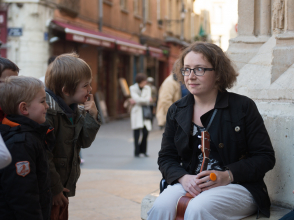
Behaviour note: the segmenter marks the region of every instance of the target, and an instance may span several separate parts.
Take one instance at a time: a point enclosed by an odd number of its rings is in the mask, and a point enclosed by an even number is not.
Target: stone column
[[[270,31],[268,16],[270,16],[270,12],[268,12],[268,2],[272,2],[269,0],[262,0],[262,10],[259,6],[254,0],[238,0],[238,12],[239,16],[238,23],[238,36],[235,38],[230,40],[229,49],[228,47],[227,53],[235,64],[238,70],[240,69],[256,55],[260,48],[269,38],[268,34]],[[261,38],[260,36],[256,37],[255,29],[260,30],[262,26],[262,32],[263,36]],[[267,21],[265,28],[263,23],[258,23],[261,21],[260,16],[260,12],[264,12],[262,19]],[[256,12],[258,12],[258,16],[256,16]],[[260,34],[261,30],[257,32]]]
[[[286,32],[294,32],[294,1],[292,0],[286,0],[286,8],[285,15],[286,21],[285,26]]]
[[[239,15],[238,22],[238,32],[240,36],[248,36],[254,35],[254,8],[254,1],[250,0],[251,1],[245,0],[239,0],[238,5],[238,11]]]
[[[260,3],[260,35],[262,36],[266,35],[270,35],[271,33],[271,0],[261,0]]]
[[[283,21],[284,19],[284,24],[283,28],[284,32],[276,36],[276,47],[274,47],[273,52],[273,57],[272,66],[273,64],[272,73],[272,77],[271,81],[273,82],[276,80],[286,71],[293,65],[294,61],[294,46],[293,48],[294,42],[294,1],[292,0],[276,0],[277,3],[280,3],[280,5],[284,5],[284,13],[280,20]]]

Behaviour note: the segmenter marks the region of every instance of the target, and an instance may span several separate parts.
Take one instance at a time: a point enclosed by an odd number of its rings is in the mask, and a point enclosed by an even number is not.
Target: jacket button
[[[240,127],[238,126],[236,126],[235,129],[236,132],[239,132],[240,131]]]
[[[61,166],[65,166],[64,165],[63,161],[61,164],[60,162]]]
[[[219,143],[219,148],[223,149],[222,148],[224,147],[224,144],[223,143]]]
[[[77,165],[77,162],[74,162],[74,165]]]

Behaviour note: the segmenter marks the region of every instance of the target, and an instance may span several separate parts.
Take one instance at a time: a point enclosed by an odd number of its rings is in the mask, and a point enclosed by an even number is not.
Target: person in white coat
[[[148,154],[146,153],[147,149],[147,139],[149,131],[151,131],[152,127],[151,124],[151,120],[147,120],[143,118],[143,111],[142,106],[146,105],[148,106],[152,100],[151,93],[151,89],[147,84],[147,78],[146,74],[142,73],[138,73],[136,76],[136,82],[134,85],[130,86],[130,91],[131,97],[135,102],[135,104],[132,109],[130,114],[131,118],[131,127],[133,131],[134,139],[135,150],[134,155],[135,157],[139,157],[139,154],[142,153],[148,158]],[[141,143],[139,143],[139,139],[141,130],[143,134],[143,135]]]

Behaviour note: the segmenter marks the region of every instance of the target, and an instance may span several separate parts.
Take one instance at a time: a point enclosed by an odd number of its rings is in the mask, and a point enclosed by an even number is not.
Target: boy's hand
[[[67,199],[63,194],[63,192],[70,192],[71,191],[66,188],[64,188],[62,193],[61,191],[60,193],[54,196],[53,197],[52,201],[52,205],[61,206],[65,205],[69,203],[68,201],[68,197]]]
[[[88,111],[90,115],[94,117],[94,119],[96,119],[97,121],[98,115],[98,111],[96,106],[95,103],[94,99],[93,94],[89,94],[89,99],[90,97],[89,101],[87,101],[84,103],[84,107],[86,111]]]

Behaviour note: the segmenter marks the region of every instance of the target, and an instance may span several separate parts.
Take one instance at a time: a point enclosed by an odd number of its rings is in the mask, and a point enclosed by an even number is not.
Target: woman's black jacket
[[[275,164],[275,154],[268,134],[261,116],[253,100],[247,97],[225,91],[226,92],[218,92],[216,103],[214,108],[219,109],[209,129],[211,140],[217,148],[224,166],[231,170],[235,183],[242,185],[252,194],[258,206],[258,210],[268,217],[270,216],[270,205],[271,205],[266,186],[263,180],[265,173],[273,168]],[[177,183],[179,178],[186,174],[189,174],[188,170],[192,156],[192,150],[189,146],[189,141],[190,131],[193,113],[194,99],[193,94],[189,94],[173,104],[169,109],[167,115],[166,126],[162,141],[161,149],[159,153],[158,164],[163,176],[169,185]],[[206,127],[214,110],[210,111],[201,116],[201,123]]]

